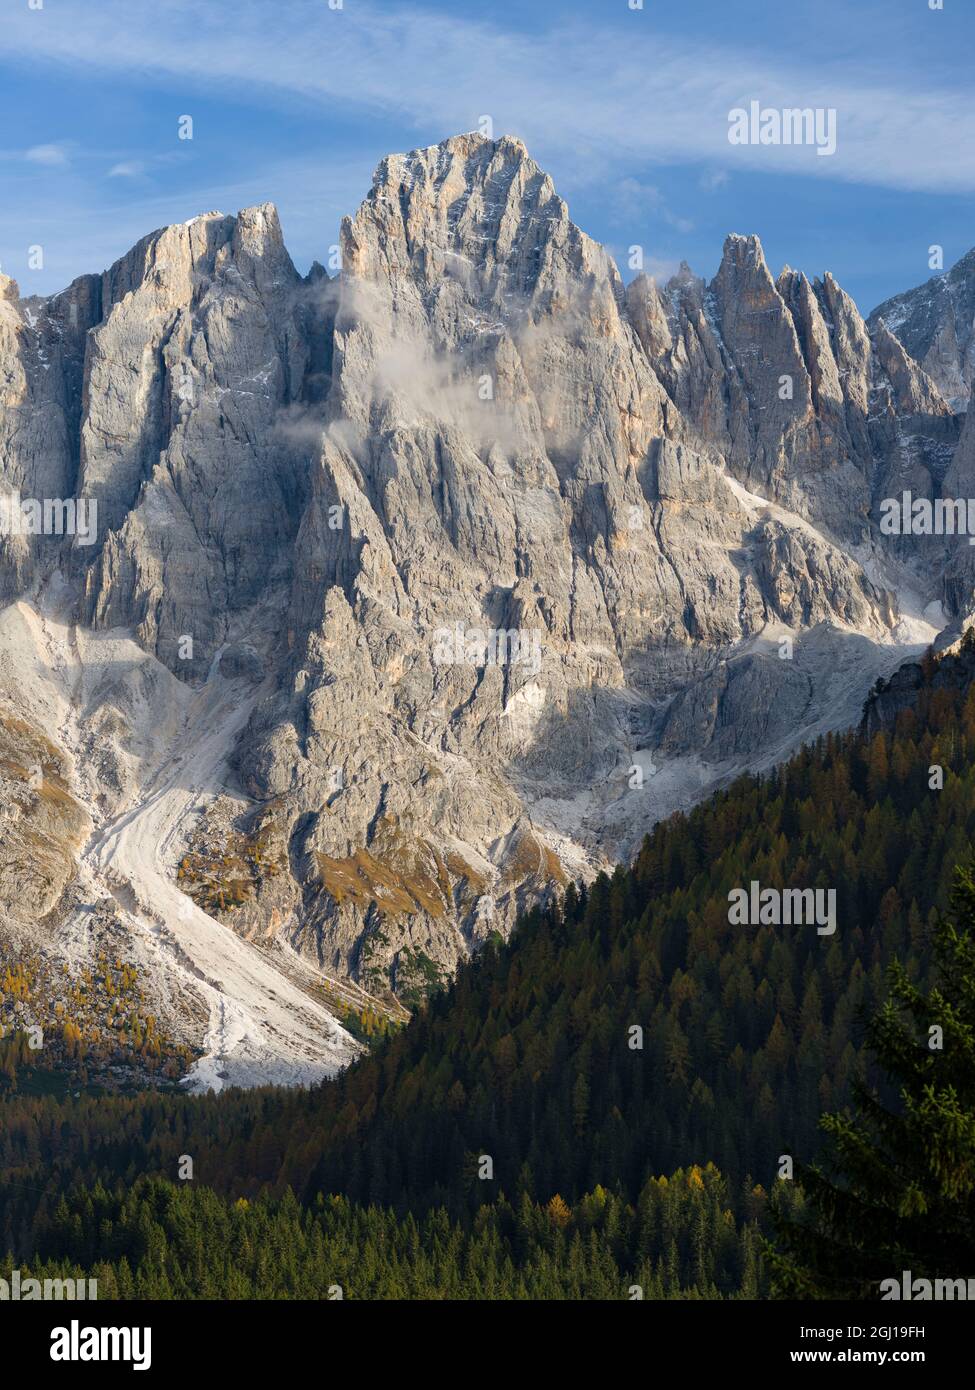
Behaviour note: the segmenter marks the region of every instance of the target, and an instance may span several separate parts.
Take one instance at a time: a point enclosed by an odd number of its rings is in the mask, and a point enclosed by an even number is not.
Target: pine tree
[[[820,1123],[828,1138],[823,1164],[796,1171],[806,1204],[800,1219],[777,1218],[779,1248],[768,1247],[774,1292],[779,1296],[814,1298],[879,1298],[881,1281],[910,1272],[913,1278],[975,1278],[975,866],[956,870],[949,915],[938,920],[933,941],[937,981],[928,993],[918,989],[899,962],[890,969],[890,997],[869,1024],[866,1046],[899,1094],[892,1106],[861,1079],[854,1086],[855,1112],[827,1114]]]

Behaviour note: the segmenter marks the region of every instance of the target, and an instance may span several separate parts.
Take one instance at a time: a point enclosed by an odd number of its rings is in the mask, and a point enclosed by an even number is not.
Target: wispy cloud
[[[50,143],[52,144],[40,144],[32,147],[25,151],[24,157],[28,162],[48,167],[65,167],[69,162],[67,149],[64,145]]]
[[[108,171],[108,178],[123,178],[128,179],[141,177],[146,171],[146,166],[143,161],[131,160],[115,163]]]
[[[655,185],[648,184],[632,177],[626,177],[615,182],[613,186],[613,215],[616,220],[633,224],[641,222],[646,218],[656,219],[682,233],[690,233],[694,225],[692,220],[674,213],[660,189]]]
[[[277,0],[272,43],[268,38],[268,6],[261,0],[236,0],[230,25],[225,6],[193,0],[156,0],[144,10],[151,23],[133,23],[134,0],[61,0],[42,15],[17,7],[4,16],[4,56],[36,65],[47,62],[168,79],[207,87],[224,83],[277,103],[341,103],[343,110],[393,114],[401,121],[445,134],[474,127],[479,115],[492,114],[497,129],[519,134],[541,155],[572,154],[583,169],[595,154],[620,167],[634,160],[700,161],[712,168],[778,170],[914,190],[969,191],[975,186],[975,114],[968,89],[937,84],[923,72],[887,72],[820,60],[804,66],[800,52],[789,67],[756,51],[655,35],[649,23],[634,24],[631,40],[613,51],[587,23],[568,23],[535,33],[505,31],[492,22],[411,8],[379,10],[351,4],[334,11],[320,0]],[[838,114],[838,150],[831,159],[817,159],[811,147],[728,145],[728,111],[754,99],[767,107],[834,106]]]
[[[677,258],[665,258],[653,256],[645,256],[641,268],[644,273],[658,285],[663,286],[680,271],[681,263]],[[622,263],[625,248],[619,248],[616,252],[618,261]]]

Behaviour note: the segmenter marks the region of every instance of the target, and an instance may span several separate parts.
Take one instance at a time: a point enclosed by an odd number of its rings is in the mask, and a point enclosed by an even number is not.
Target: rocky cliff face
[[[870,316],[871,325],[883,322],[933,380],[955,410],[966,412],[975,377],[975,250],[971,250],[945,274],[931,278],[923,285],[894,297],[877,307]]]
[[[506,934],[520,909],[579,873],[629,853],[652,822],[744,767],[766,766],[808,736],[855,721],[869,686],[972,607],[965,541],[881,534],[878,505],[907,488],[928,499],[965,486],[967,451],[944,391],[886,319],[865,320],[829,274],[815,282],[787,268],[773,278],[756,237],[731,236],[710,286],[686,268],[662,288],[643,275],[625,287],[611,258],[571,222],[565,203],[519,141],[468,135],[382,162],[362,208],[342,226],[342,275],[296,274],[271,207],[203,217],[149,236],[115,267],[46,302],[19,302],[9,281],[0,304],[0,476],[9,490],[98,501],[98,542],[9,536],[0,555],[3,592],[56,607],[67,634],[132,632],[150,664],[116,661],[70,695],[72,738],[101,728],[105,768],[86,791],[97,822],[128,815],[186,740],[202,757],[217,746],[212,701],[228,702],[219,724],[232,772],[196,786],[182,828],[166,839],[167,866],[197,903],[258,948],[411,1001],[495,929]],[[147,734],[145,681],[180,709],[169,735]],[[8,700],[23,698],[23,677],[0,671]],[[138,911],[115,886],[121,916]]]
[[[283,244],[276,211],[267,205],[229,218],[212,213],[148,237],[103,278],[102,321],[90,332],[85,377],[85,412],[81,430],[79,492],[97,500],[105,544],[85,576],[84,619],[97,626],[130,625],[164,663],[190,677],[205,675],[210,657],[226,636],[230,616],[252,605],[269,586],[289,581],[288,555],[302,511],[304,480],[294,446],[280,425],[283,410],[301,398],[310,362],[311,306]]]
[[[98,276],[82,277],[64,294],[49,300],[20,299],[16,282],[0,274],[0,481],[4,490],[32,499],[73,497],[77,488],[86,334],[101,315],[101,284]],[[0,526],[0,599],[7,600],[25,591],[37,571],[58,559],[59,539],[17,532],[9,526]]]

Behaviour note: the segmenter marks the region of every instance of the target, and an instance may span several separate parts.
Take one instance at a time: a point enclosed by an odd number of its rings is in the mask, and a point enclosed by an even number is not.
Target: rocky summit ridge
[[[8,821],[0,831],[0,921],[9,941],[27,936],[78,970],[104,945],[139,962],[153,1005],[196,1053],[195,1083],[309,1078],[339,1067],[359,1045],[335,1020],[414,1003],[467,953],[571,878],[629,855],[652,823],[743,769],[766,767],[815,734],[856,722],[871,684],[972,613],[973,558],[964,536],[884,534],[879,507],[889,497],[968,497],[975,442],[966,420],[975,262],[941,290],[909,293],[865,319],[832,277],[770,271],[757,237],[731,235],[710,284],[685,267],[664,286],[641,273],[626,286],[609,254],[571,222],[566,204],[519,140],[467,135],[382,161],[360,210],[341,225],[341,274],[295,271],[273,206],[210,214],[150,234],[110,269],[47,299],[26,298],[0,277],[0,494],[97,504],[97,535],[15,533],[0,538],[0,728]],[[49,834],[55,788],[64,811],[48,857],[23,874],[25,837]]]

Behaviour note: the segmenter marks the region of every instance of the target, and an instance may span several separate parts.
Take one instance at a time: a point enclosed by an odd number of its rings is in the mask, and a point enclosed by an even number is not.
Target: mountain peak
[[[797,271],[773,281],[758,236],[729,235],[718,275],[707,285],[684,264],[663,293],[641,276],[625,291],[611,255],[571,222],[566,204],[518,139],[468,133],[382,161],[361,207],[342,224],[343,274],[295,273],[273,204],[205,214],[150,234],[110,269],[48,306],[0,304],[0,483],[28,498],[80,497],[97,503],[97,533],[89,547],[31,535],[0,536],[0,588],[25,602],[57,570],[81,636],[53,666],[90,665],[92,700],[70,703],[70,748],[108,741],[86,788],[99,834],[149,796],[156,769],[180,757],[195,787],[194,749],[213,751],[213,785],[197,827],[200,856],[218,875],[232,845],[258,845],[275,874],[247,870],[232,918],[198,877],[199,915],[182,924],[177,885],[133,859],[134,891],[111,898],[128,931],[156,942],[152,902],[189,956],[185,982],[219,977],[238,936],[288,940],[310,964],[405,994],[423,984],[419,960],[444,970],[568,877],[629,853],[648,826],[718,778],[855,716],[872,679],[898,662],[897,589],[934,594],[944,563],[930,546],[910,553],[912,572],[888,576],[872,507],[910,467],[928,496],[943,477],[955,430],[906,353],[883,331],[876,350],[831,279],[813,289]],[[648,797],[619,775],[652,747],[675,771]],[[105,642],[105,681],[89,630],[128,630],[146,660],[123,659]],[[228,804],[217,764],[226,752],[249,799]],[[42,720],[32,659],[13,696]],[[250,1034],[278,1056],[282,1044],[261,1012]],[[801,660],[781,661],[768,634],[794,635]],[[849,701],[836,703],[836,663],[849,671]],[[504,638],[495,660],[471,634]],[[174,815],[186,788],[174,779]],[[916,619],[918,642],[935,635]]]
[[[966,412],[975,382],[975,252],[974,248],[953,265],[949,271],[933,276],[915,288],[888,299],[876,307],[869,316],[868,324],[873,328],[882,322],[899,340],[935,383],[955,412]]]

